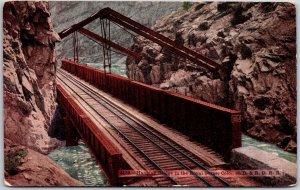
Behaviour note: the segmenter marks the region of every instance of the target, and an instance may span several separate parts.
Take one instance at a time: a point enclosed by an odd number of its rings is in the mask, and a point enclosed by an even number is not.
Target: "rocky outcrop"
[[[248,134],[259,139],[275,143],[289,151],[296,152],[296,45],[296,38],[295,7],[292,3],[196,3],[188,10],[181,9],[166,16],[155,23],[153,29],[209,58],[222,65],[223,70],[218,78],[212,77],[210,73],[175,55],[151,42],[140,37],[136,39],[132,49],[145,57],[140,63],[136,64],[128,60],[127,67],[130,78],[206,101],[224,106],[241,110],[243,118],[243,130]]]
[[[158,19],[164,15],[168,14],[182,6],[182,2],[173,3],[163,2],[128,1],[124,2],[94,1],[50,1],[49,5],[55,30],[59,32],[84,19],[104,8],[109,7],[127,16],[136,21],[148,26],[152,26],[155,22]],[[88,38],[78,33],[79,45],[79,59],[81,62],[92,63],[102,63],[102,46],[92,41]],[[130,47],[133,43],[133,36],[118,26],[111,22],[111,39],[115,42],[125,47]],[[71,34],[70,37],[65,38],[56,46],[58,63],[61,59],[69,58],[73,59],[73,39]],[[99,19],[97,19],[85,27],[101,35],[101,26],[99,23]],[[125,57],[123,55],[112,52],[112,63],[125,64],[126,55],[124,61],[118,62],[118,61]]]
[[[49,137],[47,132],[51,122],[56,105],[55,100],[56,86],[55,82],[56,70],[56,64],[54,47],[55,43],[60,40],[58,35],[53,29],[47,2],[12,1],[4,3],[3,12],[3,71],[4,93],[4,131],[5,145],[4,149],[5,167],[5,179],[13,186],[55,186],[60,185],[64,186],[75,185],[81,185],[78,181],[74,180],[54,163],[51,159],[44,155],[59,145],[59,141]]]
[[[21,146],[13,143],[9,140],[5,138],[5,159],[4,157],[6,167],[5,174],[5,178],[7,182],[13,186],[83,186],[82,183],[72,178],[63,170],[54,163],[50,158],[24,146]]]
[[[4,116],[5,138],[9,139],[15,143],[26,146],[41,153],[46,153],[57,145],[56,141],[48,137],[47,130],[49,125],[55,108],[55,74],[56,70],[55,63],[54,43],[60,39],[57,34],[53,29],[47,3],[41,2],[6,2],[3,11],[4,16],[3,31],[4,36],[3,43],[3,50],[4,98]]]

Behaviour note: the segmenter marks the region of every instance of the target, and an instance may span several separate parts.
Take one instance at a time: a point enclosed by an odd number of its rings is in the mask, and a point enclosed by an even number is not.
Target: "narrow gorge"
[[[187,155],[184,151],[192,151],[196,159],[200,154],[212,153],[207,162],[202,162],[213,169],[237,169],[230,157],[235,149],[258,145],[259,149],[289,161],[287,168],[295,165],[297,158],[297,108],[296,11],[295,4],[284,2],[158,2],[129,1],[125,2],[85,1],[6,1],[3,7],[3,61],[4,171],[5,183],[14,186],[110,186],[111,178],[120,175],[109,173],[118,167],[128,169],[148,167],[146,159],[137,154],[137,145],[131,153],[130,138],[118,136],[123,128],[135,124],[139,127],[149,126],[140,130],[163,140],[167,135],[165,147],[171,146],[171,138],[183,140],[172,147],[183,146],[181,153]],[[101,22],[106,19],[109,33],[110,44],[114,43],[141,58],[136,59],[126,53],[109,49],[112,63],[112,73],[102,72],[104,60],[108,59],[104,53],[105,45],[91,40],[91,36],[84,35],[76,30],[67,37],[60,36],[62,31],[85,19],[90,19],[99,11],[106,8],[125,16],[123,21],[109,11],[111,17],[99,17],[83,27],[95,36],[105,33]],[[220,68],[216,74],[174,51],[181,45],[217,63]],[[123,178],[124,182],[115,184],[160,186],[160,183],[150,178]],[[224,177],[235,186],[262,186],[261,182],[248,178]],[[174,41],[172,48],[153,42],[160,38],[154,31]],[[142,30],[141,27],[150,28],[145,34],[149,36],[153,35],[152,40],[133,30]],[[293,173],[291,178],[278,185],[295,184]],[[140,24],[141,28],[131,24],[130,18]],[[89,105],[92,96],[96,97],[93,105]],[[207,144],[198,141],[201,137],[207,140]],[[75,51],[77,47],[78,59],[75,64]],[[68,145],[68,138],[73,135],[70,139],[75,141]],[[151,151],[163,149],[160,145]],[[227,147],[224,152],[220,151],[222,146]],[[186,123],[182,118],[191,118]],[[208,137],[201,136],[202,130]],[[210,143],[217,148],[206,146]],[[113,126],[118,131],[114,135]],[[116,152],[116,157],[108,151]],[[90,129],[87,123],[94,127]]]

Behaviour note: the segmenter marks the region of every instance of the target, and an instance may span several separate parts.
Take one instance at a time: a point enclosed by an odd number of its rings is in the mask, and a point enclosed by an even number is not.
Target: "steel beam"
[[[59,31],[59,35],[61,39],[65,38],[65,37],[81,28],[95,20],[95,19],[100,18],[105,18],[109,13],[111,9],[109,8],[105,8],[103,9],[102,9],[96,13],[87,18],[76,24],[75,24],[68,28],[60,32]]]
[[[85,35],[90,38],[96,41],[107,44],[108,45],[115,49],[120,51],[137,60],[141,60],[142,56],[141,56],[135,52],[129,50],[109,40],[102,37],[101,36],[94,33],[84,28],[81,28],[77,30],[79,32],[84,35]]]
[[[133,26],[137,29],[141,31],[143,31],[151,35],[160,40],[165,42],[171,46],[175,47],[176,49],[181,50],[186,53],[191,55],[217,68],[220,68],[220,65],[213,61],[190,49],[185,47],[186,46],[181,45],[162,35],[135,21],[117,12],[109,8],[107,8],[109,13],[108,16],[112,16],[125,22]],[[157,40],[153,41],[156,42]],[[107,18],[110,19],[110,17]]]
[[[205,68],[210,71],[214,73],[217,73],[217,69],[215,67],[211,66],[208,64],[206,64],[200,60],[197,59],[193,56],[182,51],[174,46],[171,45],[159,39],[154,37],[154,36],[142,31],[135,27],[114,17],[110,17],[109,19],[123,26],[148,39],[162,46],[163,47],[168,48],[170,51],[175,53],[183,57],[188,59],[198,65]]]
[[[172,40],[168,38],[133,20],[109,8],[104,8],[91,16],[76,24],[75,24],[59,33],[59,35],[62,39],[68,35],[82,28],[86,25],[98,18],[102,19],[106,18],[117,23],[150,40],[158,44],[191,61],[197,65],[206,69],[215,74],[218,74],[218,70],[223,68],[217,63],[198,53],[184,46],[179,44]],[[134,55],[131,53],[132,57]]]

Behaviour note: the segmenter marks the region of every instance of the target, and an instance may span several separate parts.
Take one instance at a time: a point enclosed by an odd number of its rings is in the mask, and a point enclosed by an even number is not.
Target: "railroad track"
[[[209,170],[195,155],[185,149],[169,138],[160,133],[145,123],[141,121],[126,111],[110,102],[107,98],[101,95],[70,74],[57,69],[60,76],[56,76],[92,109],[123,139],[142,160],[146,169],[148,170],[159,171],[164,175],[153,176],[155,181],[161,186],[183,185],[190,186],[230,186],[230,184]],[[170,175],[169,171],[178,170],[182,172],[186,172],[187,177]],[[77,88],[77,92],[69,86],[65,80],[66,80]],[[94,107],[90,101],[97,103],[97,108]],[[204,176],[198,173],[199,172],[207,174]]]

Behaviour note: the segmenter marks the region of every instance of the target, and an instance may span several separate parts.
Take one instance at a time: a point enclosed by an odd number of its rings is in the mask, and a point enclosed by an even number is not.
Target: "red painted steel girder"
[[[119,148],[108,138],[106,134],[101,131],[96,125],[84,112],[78,105],[74,100],[63,88],[63,87],[58,84],[56,87],[57,89],[58,99],[59,103],[63,106],[68,116],[73,124],[75,128],[91,151],[92,156],[93,156],[101,168],[105,175],[111,185],[118,185],[119,180],[118,173],[122,166],[123,159],[122,158],[122,154]],[[84,127],[86,132],[86,133],[82,131]],[[83,66],[78,64],[77,64],[79,66]]]
[[[59,33],[60,38],[62,39],[74,32],[88,24],[95,20],[95,19],[100,18],[106,18],[109,13],[111,9],[107,8],[103,8],[105,9],[102,9],[96,13],[87,18],[76,24],[75,24],[68,28],[60,32]]]
[[[109,8],[106,9],[109,9],[109,13],[106,18],[113,20],[110,18],[115,17],[114,22],[117,19],[123,22],[118,23],[125,27],[129,26],[132,27],[128,29],[134,29],[136,33],[137,33],[147,38],[149,34],[150,35],[154,38],[150,39],[150,40],[163,46],[167,45],[167,47],[170,47],[176,51],[177,54],[180,50],[181,51],[185,53],[194,58],[199,59],[203,62],[200,62],[201,67],[203,63],[204,62],[208,64],[216,68],[221,68],[221,66],[215,62],[190,49],[185,47],[186,46],[181,45],[170,39],[162,35],[135,21]],[[199,61],[195,62],[196,61],[190,60],[194,62],[199,64],[199,63]],[[148,35],[146,36],[143,34],[147,33]]]
[[[141,60],[142,58],[142,56],[141,56],[135,52],[129,50],[109,40],[102,37],[101,36],[94,33],[84,28],[80,28],[79,30],[78,28],[78,32],[82,33],[82,34],[87,36],[93,39],[93,40],[101,42],[107,44],[113,48],[127,54],[128,55],[133,58],[137,60]]]
[[[115,18],[116,17],[110,17],[110,21],[111,20],[119,24],[124,26],[129,29],[137,33],[154,42],[160,45],[169,49],[173,52],[176,53],[181,56],[188,59],[198,65],[205,68],[214,73],[217,73],[217,69],[211,66],[200,61],[193,56],[191,56],[188,54],[184,52],[177,49],[176,48],[175,46],[172,46],[159,39],[154,37],[154,36],[144,32],[131,25],[130,25],[127,23]]]
[[[154,31],[147,27],[146,27],[139,23],[109,8],[104,8],[86,19],[76,24],[71,26],[70,28],[66,29],[59,33],[60,37],[63,38],[72,33],[76,31],[98,18],[102,18],[102,19],[106,18],[119,24],[150,40],[162,46],[169,49],[175,53],[191,61],[197,65],[201,66],[214,73],[218,73],[218,70],[222,68],[219,64],[196,52],[184,46],[179,44],[172,40]]]
[[[195,139],[204,145],[211,148],[225,157],[225,159],[229,159],[231,150],[241,146],[241,114],[239,111],[233,110],[192,98],[188,97],[135,81],[130,80],[127,78],[110,73],[105,75],[105,72],[68,60],[62,60],[63,69],[76,76],[80,76],[81,72],[79,68],[87,72],[83,72],[88,76],[83,78],[88,82],[100,89],[123,101],[129,105],[157,119],[159,122],[164,123],[170,127],[179,131],[188,136]],[[102,80],[102,84],[97,83],[98,80]]]

